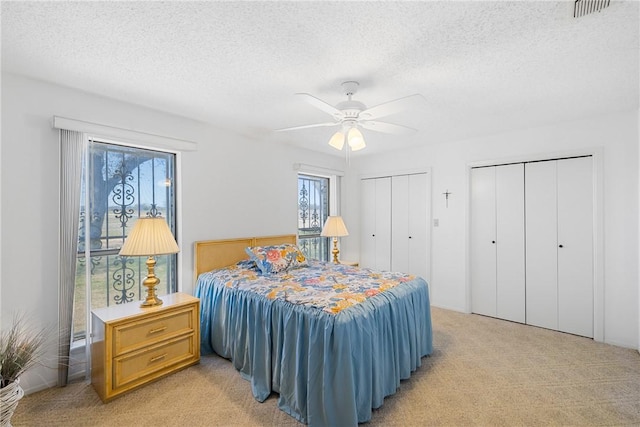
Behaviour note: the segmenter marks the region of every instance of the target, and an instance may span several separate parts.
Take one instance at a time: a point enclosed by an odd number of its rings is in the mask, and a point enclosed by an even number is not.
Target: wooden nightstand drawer
[[[191,359],[195,356],[194,335],[192,335],[175,339],[160,345],[114,358],[114,379],[113,388],[117,389],[135,381],[145,380],[145,377],[171,367],[183,361]]]
[[[146,319],[131,323],[127,323],[114,327],[114,344],[113,355],[115,356],[144,347],[162,340],[178,335],[194,331],[193,321],[194,317],[193,313],[194,307],[188,307],[184,309],[171,311],[156,317],[150,319]]]

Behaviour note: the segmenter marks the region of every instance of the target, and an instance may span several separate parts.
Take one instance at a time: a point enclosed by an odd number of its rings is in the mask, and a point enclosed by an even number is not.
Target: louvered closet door
[[[558,191],[558,329],[561,331],[593,338],[593,194],[592,157],[559,160],[557,164]]]
[[[515,164],[495,167],[496,181],[495,189],[496,211],[496,316],[500,318],[523,323],[525,322],[525,246],[524,193],[524,164]]]
[[[496,317],[496,240],[496,210],[495,187],[495,167],[484,167],[471,169],[471,234],[470,238],[471,254],[471,286],[472,312]]]
[[[557,244],[557,161],[552,161],[529,163],[525,165],[526,225],[526,323],[532,325],[558,330],[558,288],[557,273],[558,269]]]

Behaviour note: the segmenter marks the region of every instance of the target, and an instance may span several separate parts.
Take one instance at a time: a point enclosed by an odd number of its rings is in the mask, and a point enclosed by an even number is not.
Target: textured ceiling
[[[293,94],[305,91],[332,104],[345,100],[339,84],[347,79],[361,82],[356,99],[370,106],[418,92],[426,98],[422,108],[388,117],[387,121],[420,129],[407,138],[364,131],[368,147],[357,155],[488,134],[638,107],[639,55],[639,2],[612,0],[608,9],[580,18],[573,18],[573,1],[550,1],[300,2],[2,2],[2,66],[4,70],[197,119],[261,140],[268,139],[342,155],[325,144],[333,131],[330,127],[281,133],[272,130],[332,119]]]

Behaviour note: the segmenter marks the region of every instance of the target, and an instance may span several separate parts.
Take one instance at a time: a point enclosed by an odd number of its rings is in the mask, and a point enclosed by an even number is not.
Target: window
[[[83,170],[76,280],[74,307],[73,340],[77,341],[86,338],[87,314],[93,309],[144,299],[146,288],[141,284],[147,272],[144,257],[120,257],[118,252],[137,218],[149,215],[160,215],[166,219],[175,236],[176,205],[175,186],[175,154],[131,147],[94,140],[90,142]],[[161,279],[158,289],[160,295],[175,291],[177,274],[177,255],[172,255],[156,256],[155,274]]]
[[[324,223],[329,213],[329,196],[330,178],[308,175],[298,174],[298,243],[302,251],[308,258],[324,261],[329,261],[329,238],[320,236]]]

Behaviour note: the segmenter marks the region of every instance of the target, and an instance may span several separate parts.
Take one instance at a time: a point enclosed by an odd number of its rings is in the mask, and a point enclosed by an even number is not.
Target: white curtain
[[[59,293],[59,342],[58,365],[58,386],[65,386],[68,380],[69,362],[72,329],[74,296],[78,242],[79,214],[80,208],[83,159],[87,144],[85,134],[79,132],[60,129],[60,156],[61,160],[60,179],[60,221],[59,240],[60,244]]]

